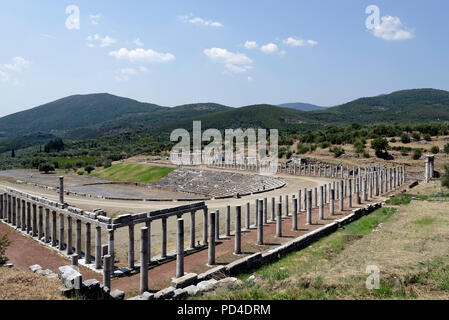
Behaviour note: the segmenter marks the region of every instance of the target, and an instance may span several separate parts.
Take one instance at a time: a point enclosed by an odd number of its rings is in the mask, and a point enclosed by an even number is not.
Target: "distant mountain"
[[[389,123],[393,122],[410,123],[440,121],[449,121],[449,92],[441,90],[431,89],[414,89],[398,91],[374,97],[361,98],[336,107],[329,108],[325,110],[308,112],[306,116],[307,121],[342,124],[354,122],[363,123]]]
[[[9,148],[21,148],[29,145],[33,142],[42,143],[45,137],[53,137],[58,136],[73,139],[89,139],[101,136],[118,134],[131,131],[139,128],[151,129],[164,124],[182,119],[230,109],[229,107],[213,103],[201,103],[179,106],[171,108],[148,103],[144,103],[127,98],[120,97],[105,93],[98,94],[75,95],[60,99],[37,107],[0,118],[0,152]]]
[[[277,105],[280,107],[288,108],[303,111],[308,111],[323,110],[328,108],[326,107],[324,107],[306,103],[296,102],[298,103],[288,103]]]
[[[304,111],[289,107],[289,108],[264,104],[233,108],[214,103],[202,103],[183,105],[170,108],[106,94],[78,95],[65,98],[31,109],[0,118],[0,152],[16,148],[45,143],[47,139],[58,136],[67,139],[81,140],[97,138],[103,136],[114,136],[135,131],[167,137],[173,129],[180,128],[192,130],[192,120],[201,120],[203,129],[212,128],[222,129],[231,128],[268,128],[294,132],[331,125],[341,125],[354,122],[366,124],[399,122],[404,123],[412,123],[442,121],[449,121],[449,92],[435,89],[414,89],[399,91],[374,97],[361,98],[339,106],[310,111]],[[306,104],[294,104],[298,107],[311,107]]]

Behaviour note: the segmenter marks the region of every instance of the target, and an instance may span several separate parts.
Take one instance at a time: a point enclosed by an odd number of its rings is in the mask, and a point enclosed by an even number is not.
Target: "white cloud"
[[[19,56],[12,58],[13,62],[14,63],[8,64],[4,64],[3,67],[9,70],[17,72],[21,72],[23,69],[27,68],[30,64],[31,63],[27,60]]]
[[[10,75],[0,70],[0,82],[3,82],[4,83],[9,81],[10,79]]]
[[[11,72],[15,73],[19,73],[30,66],[31,63],[27,60],[19,56],[12,58],[12,63],[0,65],[0,83],[6,83],[10,82],[14,85],[18,85],[20,83],[18,79],[11,75]]]
[[[143,47],[144,45],[144,43],[139,39],[141,38],[138,38],[133,41],[133,43],[137,45],[139,47]]]
[[[196,17],[192,14],[190,14],[188,15],[180,16],[181,21],[185,22],[183,23],[188,23],[198,25],[214,27],[223,27],[223,24],[219,22],[210,20],[206,20],[202,18],[198,17]]]
[[[260,48],[261,51],[267,54],[269,54],[276,53],[279,49],[277,45],[273,43],[268,43]]]
[[[169,62],[175,60],[175,56],[170,53],[160,53],[155,51],[151,49],[146,50],[142,48],[138,48],[133,50],[129,50],[125,48],[121,48],[120,50],[114,51],[109,52],[109,54],[117,59],[122,60],[127,60],[133,62],[149,62],[160,63]]]
[[[386,40],[405,40],[413,38],[414,36],[412,31],[404,27],[402,23],[398,17],[388,16],[382,16],[380,24],[374,27],[373,32],[374,36]]]
[[[94,34],[96,35],[89,35],[86,39],[88,48],[89,47],[94,48],[96,47],[95,43],[99,44],[100,47],[107,47],[117,42],[117,40],[112,38],[108,36],[106,36],[102,38],[99,34]]]
[[[248,49],[257,49],[258,47],[258,45],[256,41],[246,41],[244,45],[245,48]]]
[[[116,70],[116,74],[118,74],[114,77],[116,81],[125,82],[123,81],[128,81],[130,80],[132,76],[138,75],[140,73],[145,73],[149,71],[148,68],[147,68],[143,66],[139,66],[137,69],[133,68],[123,68]]]
[[[215,62],[223,64],[225,67],[226,71],[233,73],[241,73],[246,71],[252,69],[251,63],[252,65],[253,61],[244,54],[231,52],[226,49],[218,48],[210,48],[203,51],[206,56],[211,60]]]
[[[253,80],[254,79],[250,76],[247,77],[248,82],[252,82]]]
[[[90,15],[91,23],[94,25],[98,25],[99,23],[99,21],[102,15],[99,12],[98,14],[92,15]]]
[[[313,40],[311,40],[297,39],[293,37],[290,37],[284,40],[283,41],[284,44],[295,47],[314,46],[318,44],[318,42]]]

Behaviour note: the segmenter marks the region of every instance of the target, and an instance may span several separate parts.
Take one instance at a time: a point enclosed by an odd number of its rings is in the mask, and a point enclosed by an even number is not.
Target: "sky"
[[[291,102],[303,102],[326,106],[338,105],[360,97],[378,95],[404,89],[421,88],[449,89],[448,73],[449,69],[449,2],[445,0],[422,1],[398,0],[392,1],[326,0],[316,1],[284,0],[278,1],[254,0],[114,1],[110,0],[70,1],[56,0],[36,1],[22,0],[10,1],[0,0],[0,117],[71,95],[105,92],[163,106],[172,106],[200,102],[215,102],[234,107],[263,103],[276,104]]]

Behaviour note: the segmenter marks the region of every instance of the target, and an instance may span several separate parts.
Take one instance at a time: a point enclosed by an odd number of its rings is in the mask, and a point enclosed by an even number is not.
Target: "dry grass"
[[[68,300],[58,292],[61,285],[60,279],[49,279],[42,275],[38,275],[27,271],[23,271],[15,268],[0,267],[0,300]]]

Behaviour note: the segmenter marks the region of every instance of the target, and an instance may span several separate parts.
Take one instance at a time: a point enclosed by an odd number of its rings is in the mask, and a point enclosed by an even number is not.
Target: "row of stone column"
[[[84,239],[84,258],[86,264],[92,264],[91,239],[91,223],[84,223],[78,219],[73,220],[71,216],[66,216],[65,214],[26,200],[11,194],[5,193],[0,196],[1,207],[0,208],[1,218],[14,227],[36,238],[42,242],[56,248],[70,256],[75,253],[80,259],[82,255],[82,224],[85,228]],[[95,267],[100,270],[101,267],[102,248],[101,241],[101,226],[95,226],[96,232],[95,257]],[[73,222],[75,225],[75,239],[74,247],[72,238],[73,230]],[[110,237],[113,243],[113,231],[110,231]]]

